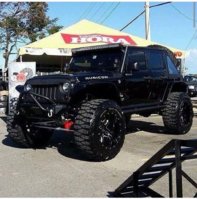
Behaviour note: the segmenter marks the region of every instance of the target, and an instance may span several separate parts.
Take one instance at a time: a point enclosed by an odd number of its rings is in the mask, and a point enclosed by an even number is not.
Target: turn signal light
[[[174,53],[175,57],[181,57],[182,56],[182,52],[179,51]]]

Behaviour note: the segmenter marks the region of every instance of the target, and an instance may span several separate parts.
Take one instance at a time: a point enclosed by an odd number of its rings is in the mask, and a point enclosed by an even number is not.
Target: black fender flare
[[[171,85],[170,90],[170,92],[168,93],[175,92],[183,92],[188,93],[188,85],[184,82],[175,82]]]
[[[109,82],[90,82],[88,83],[83,83],[76,85],[71,95],[71,101],[75,102],[84,100],[89,94],[90,98],[92,96],[95,98],[106,99],[110,99],[116,101],[119,105],[121,101],[120,96],[120,92],[118,88],[115,83]]]

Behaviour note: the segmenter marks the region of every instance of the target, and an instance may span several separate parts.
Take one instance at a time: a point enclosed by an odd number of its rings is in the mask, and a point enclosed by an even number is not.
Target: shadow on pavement
[[[44,149],[51,148],[56,148],[59,153],[64,156],[70,158],[85,161],[91,161],[86,159],[85,158],[80,152],[79,152],[74,144],[74,139],[72,134],[70,133],[66,133],[62,131],[55,131],[48,144],[45,146],[37,148],[36,149],[32,148],[34,150]],[[24,147],[19,144],[16,143],[7,135],[4,136],[6,137],[2,140],[2,144],[6,146],[15,148],[20,149],[24,149],[27,147]]]
[[[20,149],[24,149],[26,147],[21,146],[21,145],[14,142],[12,140],[8,135],[5,135],[5,137],[2,141],[2,145],[3,144],[7,146]]]
[[[74,138],[72,133],[64,132],[65,131],[61,131],[57,130],[59,131],[55,131],[52,137],[52,138],[49,143],[49,147],[53,147],[57,148],[58,152],[62,155],[66,157],[83,161],[91,161],[86,159],[85,158],[76,147],[74,143]]]
[[[47,146],[46,147],[38,148],[37,150],[41,149],[50,148],[56,148],[58,152],[62,155],[66,157],[83,161],[87,161],[90,162],[91,160],[86,159],[81,152],[77,149],[75,144],[74,143],[74,137],[72,133],[61,131],[57,130],[59,131],[55,131]],[[139,131],[143,131],[156,134],[168,134],[165,129],[164,126],[160,126],[152,122],[142,121],[136,121],[138,120],[133,121],[131,120],[128,127],[127,134],[133,133],[137,133]],[[24,149],[25,148],[11,140],[7,134],[2,142],[4,145],[20,149]]]
[[[153,122],[142,121],[138,120],[132,121],[132,119],[129,123],[127,130],[127,134],[133,133],[137,133],[139,131],[144,131],[149,133],[158,134],[165,134],[176,135],[176,133],[171,133],[167,132],[165,127],[157,124]]]

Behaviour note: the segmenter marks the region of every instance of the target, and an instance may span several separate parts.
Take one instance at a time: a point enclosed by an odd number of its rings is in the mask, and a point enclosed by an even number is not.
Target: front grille
[[[59,88],[59,86],[55,85],[49,85],[51,86],[45,85],[47,86],[33,86],[32,91],[37,94],[47,97],[50,99],[55,101],[58,100],[58,97],[60,93]],[[39,98],[38,96],[37,98]]]
[[[65,97],[63,93],[61,93],[59,85],[32,85],[32,92],[39,95],[44,96],[50,99],[55,102],[61,103],[65,103]],[[27,94],[27,95],[24,96],[24,103],[25,101],[29,103],[34,103],[34,101],[31,97],[31,96]],[[41,97],[34,95],[34,96],[39,102],[43,103],[47,103],[49,102],[45,99]]]

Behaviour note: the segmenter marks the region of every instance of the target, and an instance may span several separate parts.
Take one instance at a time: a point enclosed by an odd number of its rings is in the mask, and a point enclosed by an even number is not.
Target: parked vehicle
[[[5,113],[3,114],[7,113],[8,101],[8,82],[6,81],[0,80],[0,113]]]
[[[184,80],[188,85],[189,96],[192,97],[196,97],[197,95],[197,77],[193,75],[186,75],[184,78]]]
[[[167,133],[171,132],[179,134],[184,134],[188,132],[192,126],[193,114],[192,105],[189,97],[187,94],[187,85],[177,70],[173,55],[170,51],[164,48],[157,47],[140,47],[126,46],[118,44],[108,45],[80,48],[73,51],[73,57],[64,74],[35,77],[27,81],[24,87],[22,86],[16,88],[21,93],[19,99],[12,99],[10,114],[7,119],[7,127],[10,137],[16,142],[27,147],[37,147],[47,143],[51,136],[54,129],[60,128],[66,131],[73,132],[76,146],[85,154],[87,158],[99,161],[103,161],[111,159],[117,155],[121,148],[124,142],[127,124],[130,119],[131,114],[139,114],[147,117],[153,113],[162,114]]]

